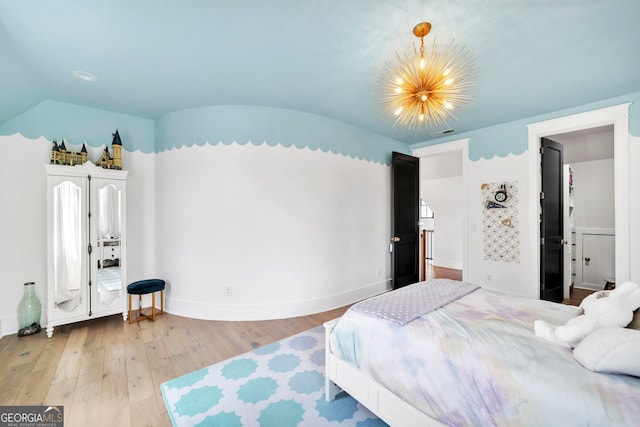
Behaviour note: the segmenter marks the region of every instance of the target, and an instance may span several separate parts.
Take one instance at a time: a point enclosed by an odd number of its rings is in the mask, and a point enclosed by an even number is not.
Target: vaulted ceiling
[[[326,116],[408,143],[428,140],[439,131],[452,127],[457,133],[640,91],[640,0],[404,0],[334,0],[316,1],[284,0],[180,0],[0,0],[0,124],[43,101],[49,99],[153,119],[173,111],[208,105],[254,105],[291,109]],[[409,52],[418,41],[412,33],[413,26],[422,21],[430,21],[434,27],[425,41],[463,45],[474,57],[477,70],[472,91],[473,101],[461,110],[457,119],[439,127],[416,132],[393,127],[393,121],[381,116],[377,81],[386,61],[394,59],[396,53]],[[95,83],[79,79],[72,74],[77,69],[97,76]]]

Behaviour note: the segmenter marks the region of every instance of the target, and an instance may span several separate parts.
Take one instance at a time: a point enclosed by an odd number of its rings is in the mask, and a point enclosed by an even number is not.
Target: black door
[[[540,299],[558,302],[562,302],[563,298],[564,259],[563,254],[564,247],[563,230],[563,145],[546,138],[541,139],[541,157],[542,191],[540,196],[541,210],[540,233]]]
[[[394,289],[410,284],[418,282],[419,278],[419,166],[418,158],[399,153],[393,151],[392,158],[392,242],[393,246],[392,259],[393,285]]]

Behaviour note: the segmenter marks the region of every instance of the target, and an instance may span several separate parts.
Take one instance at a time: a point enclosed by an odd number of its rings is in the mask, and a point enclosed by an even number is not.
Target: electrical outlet
[[[491,283],[492,279],[492,275],[490,274],[486,274],[485,281],[487,283]]]
[[[224,289],[224,295],[227,297],[231,297],[233,292],[232,291],[232,287],[230,286],[225,286]]]

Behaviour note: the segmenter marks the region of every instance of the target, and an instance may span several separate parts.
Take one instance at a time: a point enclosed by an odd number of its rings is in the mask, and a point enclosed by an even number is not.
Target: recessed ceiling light
[[[80,70],[76,70],[72,72],[74,76],[82,80],[93,82],[97,81],[97,77],[91,73],[84,71]]]

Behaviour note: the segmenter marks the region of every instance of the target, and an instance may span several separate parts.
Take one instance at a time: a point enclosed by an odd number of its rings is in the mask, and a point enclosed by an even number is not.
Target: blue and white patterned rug
[[[326,402],[324,396],[324,328],[320,326],[304,332],[166,382],[160,386],[169,415],[175,426],[222,426],[226,427],[243,426],[283,427],[296,426],[354,426],[361,427],[387,425],[347,394],[341,392],[333,402]]]

